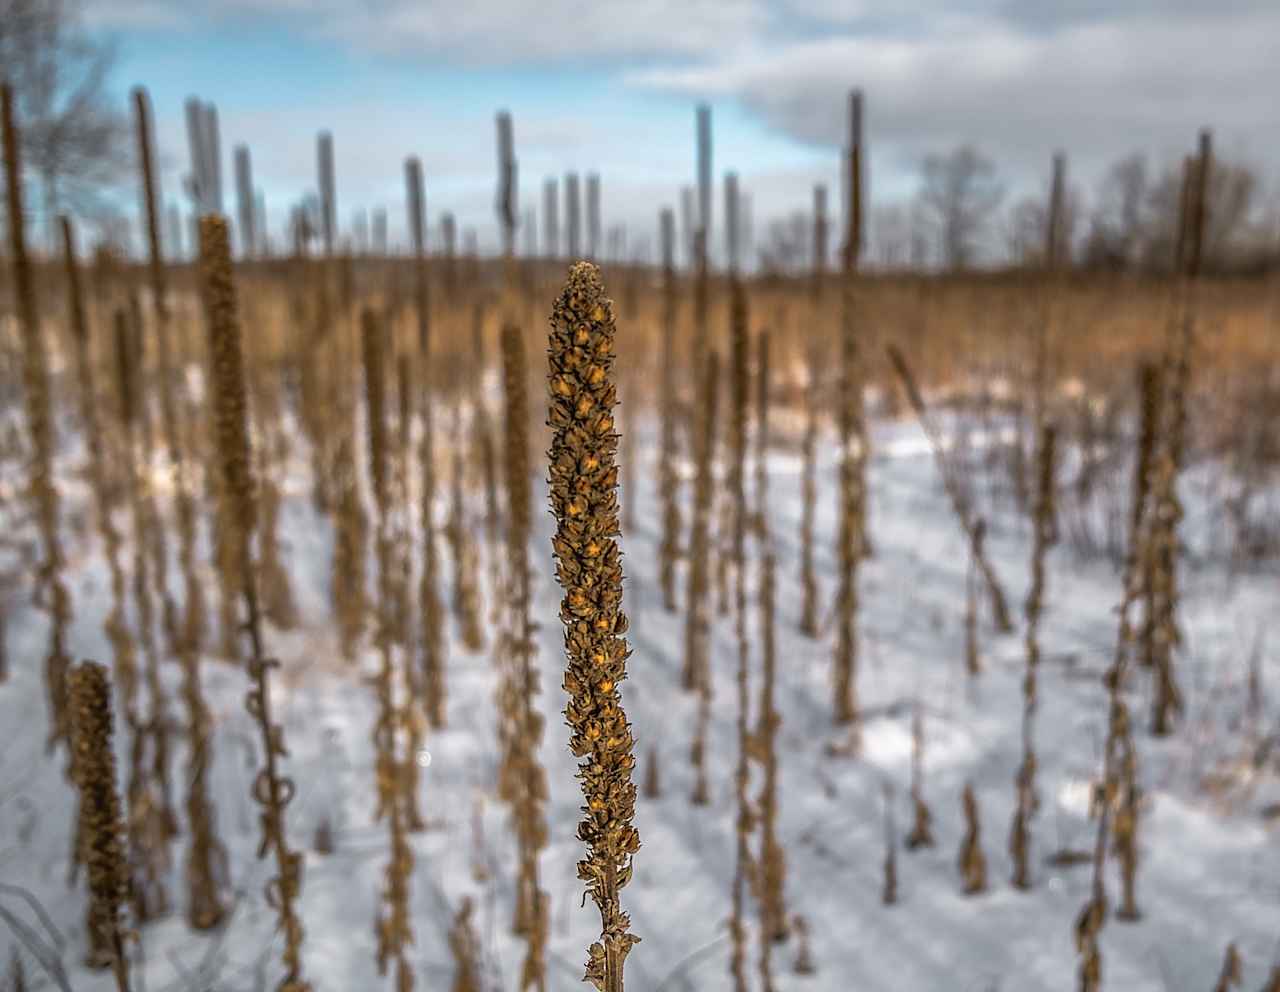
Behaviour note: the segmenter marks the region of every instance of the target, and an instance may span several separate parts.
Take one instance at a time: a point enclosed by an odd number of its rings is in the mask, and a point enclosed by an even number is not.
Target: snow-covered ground
[[[776,988],[868,992],[1066,992],[1077,986],[1073,924],[1088,895],[1091,868],[1048,865],[1057,850],[1091,850],[1096,827],[1087,815],[1089,781],[1099,773],[1106,715],[1100,677],[1114,646],[1119,580],[1112,563],[1059,546],[1050,553],[1036,737],[1041,808],[1034,822],[1034,887],[1027,893],[1011,888],[1007,844],[1020,746],[1023,600],[1029,579],[1029,525],[1008,509],[990,518],[988,546],[1019,624],[1016,634],[999,637],[983,619],[984,675],[964,675],[962,632],[966,551],[922,433],[913,421],[875,423],[869,516],[875,555],[862,570],[858,688],[866,716],[861,757],[833,756],[826,749],[843,738],[829,719],[832,636],[812,641],[799,634],[800,457],[780,420],[769,468],[770,525],[778,556],[780,836],[787,857],[786,906],[809,922],[816,975],[794,976],[795,939],[775,949]],[[1277,763],[1249,766],[1245,704],[1249,658],[1261,645],[1264,689],[1274,698],[1257,733],[1275,733],[1280,680],[1273,619],[1278,599],[1275,572],[1227,578],[1200,494],[1208,468],[1185,480],[1184,648],[1177,663],[1189,710],[1174,738],[1156,742],[1146,732],[1148,680],[1136,677],[1131,692],[1146,801],[1140,827],[1139,923],[1109,922],[1102,936],[1105,988],[1113,992],[1211,989],[1228,941],[1235,940],[1245,962],[1245,989],[1260,987],[1280,939],[1280,822],[1264,815],[1280,798]],[[729,990],[727,921],[734,868],[735,647],[730,616],[716,618],[712,654],[716,689],[709,743],[712,803],[692,807],[689,751],[696,701],[679,689],[684,619],[663,611],[659,596],[655,424],[639,424],[636,527],[623,533],[632,656],[623,694],[643,772],[651,747],[660,756],[662,798],[637,804],[641,848],[623,901],[642,940],[627,960],[628,987],[640,992]],[[270,632],[270,651],[283,662],[276,691],[299,793],[289,809],[290,838],[307,852],[302,900],[305,972],[319,992],[353,992],[392,986],[376,974],[373,926],[387,853],[386,826],[373,823],[373,689],[338,655],[329,599],[331,529],[312,510],[300,441],[282,520],[282,537],[303,622],[296,632]],[[411,892],[418,988],[448,989],[453,969],[446,938],[453,910],[470,894],[491,989],[515,990],[523,943],[509,933],[516,859],[506,811],[495,799],[494,670],[486,655],[465,653],[450,626],[447,729],[430,737],[420,799],[430,829],[411,838],[417,858]],[[257,734],[243,708],[244,673],[211,658],[202,669],[216,721],[211,789],[237,895],[226,932],[196,936],[182,920],[181,838],[168,885],[180,911],[143,931],[136,988],[154,991],[274,988],[280,943],[261,893],[270,866],[253,858],[259,832],[249,791],[257,765]],[[84,892],[65,883],[74,806],[60,755],[45,755],[47,716],[42,679],[46,624],[19,589],[7,624],[12,674],[0,693],[0,881],[31,891],[61,934],[61,957],[75,992],[111,989],[111,977],[82,969]],[[549,989],[579,989],[585,949],[598,933],[598,918],[575,877],[580,796],[562,717],[560,595],[551,571],[549,514],[537,512],[532,546],[546,732],[540,753],[549,777],[551,839],[541,864],[551,903]],[[68,542],[75,621],[69,640],[74,656],[111,660],[102,632],[110,592],[84,486],[68,469],[63,490]],[[936,848],[898,854],[899,904],[880,905],[885,782],[894,785],[899,838],[909,826],[910,712],[915,699],[925,708],[925,796],[933,811]],[[828,433],[821,448],[816,553],[826,610],[836,586],[836,444]],[[978,793],[990,890],[962,897],[955,862],[963,827],[959,794],[968,780]],[[312,850],[315,830],[324,817],[334,825],[336,851],[325,857]],[[0,906],[45,934],[30,907],[5,888]],[[30,988],[55,987],[28,957]],[[754,633],[758,568],[748,571]],[[759,647],[753,652],[753,703],[759,687]],[[472,878],[477,858],[488,864],[488,881]],[[546,507],[541,465],[535,500]],[[166,679],[176,688],[177,665],[166,663]],[[178,787],[186,754],[174,754]]]

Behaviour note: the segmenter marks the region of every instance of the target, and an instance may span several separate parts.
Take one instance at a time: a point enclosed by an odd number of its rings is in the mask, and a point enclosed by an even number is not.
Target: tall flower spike
[[[112,967],[119,992],[128,992],[127,962],[124,956],[121,911],[128,885],[128,870],[125,862],[123,818],[117,789],[112,740],[113,727],[110,682],[104,666],[87,661],[71,669],[68,676],[73,778],[81,793],[80,854],[87,866],[90,897],[86,927],[89,943],[88,965],[97,968]]]
[[[578,863],[578,872],[602,917],[602,939],[590,947],[585,978],[600,992],[622,992],[625,955],[639,938],[629,932],[630,918],[620,909],[619,892],[631,877],[631,859],[641,844],[634,824],[636,789],[632,781],[634,743],[618,689],[627,672],[626,616],[621,612],[622,580],[615,459],[618,442],[612,411],[617,399],[613,375],[615,324],[612,301],[606,298],[598,268],[582,261],[570,269],[568,280],[552,311],[549,347],[550,502],[558,525],[553,544],[558,581],[565,593],[561,606],[567,664],[563,685],[570,697],[564,713],[571,731],[570,750],[582,761],[577,772],[586,804],[577,837],[588,846],[588,856]]]
[[[228,519],[247,616],[246,629],[253,647],[248,669],[252,684],[245,705],[260,728],[264,764],[252,786],[252,795],[261,807],[260,858],[274,851],[277,873],[266,883],[266,900],[275,909],[284,938],[283,961],[286,971],[275,992],[311,992],[311,986],[302,978],[301,949],[304,933],[295,905],[301,890],[302,855],[289,849],[285,832],[285,808],[295,793],[293,782],[280,771],[278,760],[287,757],[282,726],[273,722],[269,673],[279,663],[264,656],[260,608],[252,557],[252,541],[257,521],[239,315],[231,263],[228,225],[222,215],[210,214],[199,218],[201,286],[208,330],[213,386],[214,435],[221,478],[228,502]]]

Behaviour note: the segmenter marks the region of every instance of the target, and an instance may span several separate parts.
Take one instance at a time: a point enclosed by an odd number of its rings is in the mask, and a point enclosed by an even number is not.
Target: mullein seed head
[[[248,410],[238,311],[231,267],[228,226],[224,217],[209,214],[200,219],[200,255],[203,272],[204,304],[208,321],[210,359],[212,364],[214,427],[219,462],[236,528],[244,535],[252,534],[257,520],[248,433]]]
[[[86,661],[70,670],[67,682],[69,696],[73,754],[73,776],[81,794],[81,857],[87,867],[90,895],[87,926],[90,945],[88,964],[95,967],[116,967],[118,982],[124,972],[121,909],[128,892],[128,870],[125,858],[124,829],[116,783],[112,738],[113,724],[110,685],[105,666]]]
[[[565,592],[561,607],[567,663],[563,686],[570,697],[564,713],[571,731],[570,750],[583,761],[577,771],[587,807],[577,835],[589,847],[588,857],[579,862],[579,875],[602,914],[602,941],[590,948],[586,978],[601,992],[621,992],[623,961],[637,937],[627,932],[631,921],[620,909],[617,893],[631,877],[631,860],[641,843],[634,825],[636,789],[630,778],[635,762],[631,729],[621,705],[619,685],[626,675],[626,616],[621,612],[622,580],[615,459],[618,442],[613,415],[617,392],[613,377],[615,325],[612,301],[606,298],[598,269],[589,263],[576,263],[552,311],[550,336],[550,500],[558,527],[553,542],[558,580]]]

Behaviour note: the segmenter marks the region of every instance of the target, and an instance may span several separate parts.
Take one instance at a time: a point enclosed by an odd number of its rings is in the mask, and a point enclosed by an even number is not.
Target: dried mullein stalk
[[[427,725],[438,730],[445,725],[445,656],[444,625],[438,588],[439,570],[434,521],[436,480],[434,425],[431,307],[430,284],[426,251],[426,215],[421,163],[416,157],[405,162],[405,171],[409,226],[413,249],[414,293],[413,305],[417,332],[418,377],[421,387],[418,411],[423,427],[418,455],[422,485],[420,500],[420,525],[422,532],[422,567],[418,589],[418,611],[421,616],[421,637],[418,647],[418,683],[421,687],[421,704]]]
[[[176,822],[171,809],[167,770],[167,723],[154,628],[155,620],[147,536],[157,522],[150,481],[140,473],[136,424],[143,411],[136,355],[132,341],[133,327],[124,309],[118,309],[114,316],[118,387],[122,417],[123,474],[133,520],[133,592],[138,618],[138,639],[145,661],[145,681],[151,704],[150,714],[144,720],[136,698],[136,686],[130,686],[124,705],[131,732],[127,785],[129,840],[129,857],[132,873],[130,894],[136,919],[140,924],[163,916],[169,909],[169,900],[164,881],[171,863],[171,842],[176,833]],[[149,744],[152,761],[147,762]]]
[[[964,621],[965,665],[967,675],[972,678],[982,673],[982,668],[978,632],[979,588],[979,572],[978,559],[982,556],[986,530],[985,519],[980,517],[976,521],[974,527],[973,544],[968,557],[968,565],[966,573],[966,604]]]
[[[148,251],[148,266],[153,311],[156,321],[157,354],[159,365],[161,420],[166,449],[171,460],[176,462],[179,456],[170,351],[170,313],[165,284],[165,268],[160,245],[159,199],[158,182],[153,154],[153,127],[149,95],[143,87],[133,89],[136,128]]]
[[[343,655],[350,660],[354,659],[358,644],[364,632],[368,608],[365,564],[368,524],[360,493],[353,441],[349,431],[351,415],[340,415],[347,427],[333,446],[332,488],[336,493],[336,529],[332,574],[332,587],[336,618]]]
[[[88,457],[88,474],[93,495],[96,527],[105,552],[109,572],[112,604],[104,623],[104,631],[112,648],[112,664],[127,728],[136,734],[139,723],[137,698],[139,682],[134,646],[126,618],[127,582],[121,560],[122,538],[113,516],[115,493],[107,471],[109,463],[96,401],[97,393],[89,346],[89,334],[76,259],[73,229],[70,221],[64,216],[61,221],[65,265],[69,290],[69,301],[76,358],[76,383]],[[71,858],[70,877],[74,883],[80,862],[77,854]]]
[[[863,406],[864,360],[861,344],[863,329],[858,326],[857,292],[853,276],[850,270],[842,281],[841,332],[841,381],[838,410],[841,451],[839,474],[839,525],[838,550],[840,582],[836,597],[837,640],[834,662],[834,718],[837,723],[852,725],[850,744],[855,752],[859,746],[858,707],[856,687],[858,639],[858,572],[861,561],[866,557],[865,524],[867,437]]]
[[[782,718],[775,705],[776,649],[775,601],[776,597],[776,561],[772,549],[764,553],[760,596],[762,675],[757,732],[763,775],[758,803],[761,820],[759,875],[762,949],[762,978],[769,972],[768,944],[787,939],[788,933],[785,894],[786,863],[782,846],[777,837],[778,774],[777,735]]]
[[[931,827],[932,817],[931,812],[923,797],[923,769],[925,738],[924,733],[923,709],[918,699],[913,707],[912,730],[912,747],[910,796],[913,809],[913,826],[904,843],[908,850],[915,850],[922,847],[933,847],[934,841]]]
[[[528,427],[527,370],[523,338],[517,326],[507,323],[502,332],[507,511],[508,609],[508,681],[514,689],[511,700],[515,729],[509,756],[514,825],[518,848],[516,931],[528,937],[528,947],[520,982],[521,992],[533,987],[542,992],[546,984],[545,942],[548,928],[548,897],[539,884],[538,858],[548,839],[545,805],[547,797],[546,774],[537,756],[544,722],[535,705],[539,689],[534,657],[536,648],[531,613],[531,571],[527,555],[532,526],[532,501]]]
[[[1015,778],[1015,810],[1010,832],[1009,849],[1014,865],[1012,883],[1016,888],[1027,889],[1031,884],[1029,860],[1030,825],[1039,805],[1034,782],[1037,764],[1034,746],[1034,717],[1037,705],[1037,675],[1040,661],[1039,628],[1044,599],[1045,577],[1045,556],[1054,539],[1053,529],[1056,450],[1056,431],[1052,423],[1042,426],[1037,455],[1038,481],[1033,509],[1034,534],[1031,567],[1031,584],[1026,603],[1026,670],[1023,683],[1022,744],[1023,758]]]
[[[87,868],[90,900],[86,920],[89,948],[87,963],[92,968],[112,968],[119,992],[128,992],[128,978],[121,913],[129,883],[124,853],[124,827],[115,777],[115,764],[112,746],[112,711],[110,685],[105,667],[93,662],[85,662],[69,670],[67,682],[72,750],[72,777],[81,794],[80,856]]]
[[[1107,906],[1105,894],[1095,892],[1094,897],[1087,902],[1074,923],[1074,933],[1076,948],[1080,958],[1078,974],[1078,989],[1082,992],[1097,992],[1101,988],[1102,962],[1097,938],[1105,921]]]
[[[1147,582],[1145,563],[1148,525],[1143,523],[1150,484],[1141,463],[1149,457],[1148,447],[1153,441],[1159,382],[1152,372],[1139,372],[1139,380],[1142,390],[1146,439],[1140,435],[1132,498],[1130,546],[1126,556],[1118,633],[1112,663],[1102,679],[1108,695],[1108,729],[1105,743],[1101,781],[1095,786],[1090,812],[1099,819],[1092,862],[1092,884],[1090,898],[1077,916],[1075,935],[1077,950],[1080,955],[1079,984],[1082,992],[1091,992],[1101,986],[1101,958],[1097,939],[1106,921],[1109,908],[1105,884],[1105,867],[1109,841],[1121,858],[1125,913],[1132,919],[1138,914],[1134,894],[1136,882],[1137,764],[1131,717],[1124,693],[1133,638],[1130,610],[1140,597]]]
[[[454,918],[448,936],[449,948],[454,961],[454,977],[450,987],[452,992],[482,992],[482,948],[471,921],[473,902],[470,897],[464,897]]]
[[[887,782],[883,786],[884,812],[884,829],[885,853],[883,867],[883,879],[881,897],[882,904],[887,906],[897,904],[897,894],[896,830],[893,810],[894,792],[891,784]]]
[[[421,504],[422,556],[422,569],[419,581],[418,607],[422,620],[422,635],[420,649],[420,664],[424,689],[424,710],[429,725],[439,730],[446,724],[446,690],[445,671],[446,661],[445,622],[439,591],[439,566],[434,519],[434,505],[436,488],[434,426],[434,415],[431,391],[424,388],[421,404],[423,431],[419,452],[422,482]]]
[[[1230,942],[1227,946],[1221,971],[1214,987],[1214,992],[1229,992],[1233,988],[1239,988],[1243,986],[1242,962],[1234,942]]]
[[[413,988],[413,973],[406,955],[414,940],[409,913],[409,881],[415,860],[407,839],[406,821],[415,797],[407,792],[404,762],[414,760],[401,754],[402,730],[407,727],[408,708],[397,701],[393,647],[396,643],[391,507],[391,496],[388,474],[388,442],[385,420],[385,358],[383,321],[371,310],[363,311],[361,337],[366,404],[367,449],[371,482],[375,499],[378,588],[375,611],[375,643],[382,661],[374,682],[378,703],[378,714],[372,737],[375,748],[377,802],[375,820],[387,819],[391,855],[385,872],[385,912],[380,911],[376,923],[378,973],[384,975],[394,961],[397,990],[405,992]]]
[[[770,382],[769,353],[770,335],[766,330],[757,334],[757,370],[755,403],[756,409],[756,430],[754,438],[754,471],[755,505],[752,520],[756,534],[763,540],[767,540],[768,532],[767,506],[768,494],[768,477],[767,460],[769,443],[769,396]]]
[[[209,795],[207,776],[213,753],[211,742],[212,719],[201,688],[200,669],[200,631],[202,624],[202,593],[195,563],[195,529],[190,498],[179,502],[186,505],[186,512],[180,512],[181,552],[186,592],[186,602],[178,654],[183,670],[182,694],[188,714],[188,750],[186,811],[191,833],[186,865],[188,889],[187,920],[195,930],[205,930],[217,927],[225,917],[227,911],[223,895],[229,881],[226,851],[217,836],[215,810]]]
[[[958,865],[962,880],[962,890],[965,895],[973,895],[986,891],[986,860],[981,848],[979,813],[977,802],[971,784],[966,783],[962,796],[962,803],[966,825],[966,829],[958,857]]]
[[[452,608],[459,625],[462,644],[469,651],[483,650],[485,641],[482,623],[483,618],[477,572],[477,549],[468,527],[464,491],[464,480],[466,461],[464,449],[459,444],[454,451],[451,485],[451,505],[447,533],[452,552],[454,571],[454,591]],[[455,406],[455,424],[460,410]],[[461,435],[455,428],[454,439]]]
[[[708,529],[713,487],[711,464],[715,433],[715,414],[719,375],[719,356],[712,351],[705,360],[705,377],[702,386],[702,410],[698,418],[700,434],[696,441],[697,471],[692,527],[688,595],[689,603],[686,615],[684,680],[686,686],[698,692],[698,708],[691,750],[691,760],[695,778],[691,801],[696,805],[705,805],[709,800],[706,764],[706,743],[709,726],[712,689],[708,651],[710,624],[707,581],[709,577],[708,544]]]
[[[685,652],[682,680],[685,690],[698,688],[705,676],[710,625],[707,600],[708,594],[710,535],[710,517],[714,493],[713,465],[715,456],[716,414],[718,403],[718,359],[712,354],[702,362],[702,378],[698,383],[696,434],[694,441],[694,454],[696,469],[689,555],[688,598],[685,633]]]
[[[216,810],[209,793],[208,773],[213,759],[211,713],[204,698],[201,680],[201,658],[205,627],[205,606],[203,580],[198,567],[196,505],[191,477],[197,413],[186,390],[180,391],[176,413],[181,436],[175,441],[176,463],[175,509],[179,546],[179,563],[184,582],[183,611],[176,632],[175,652],[182,667],[181,696],[186,707],[188,752],[186,810],[190,831],[185,870],[188,893],[186,915],[189,925],[198,931],[219,927],[227,915],[225,895],[230,883],[227,853],[217,834]]]
[[[747,625],[745,542],[748,522],[745,488],[745,472],[749,394],[748,318],[746,297],[740,280],[734,278],[730,288],[730,325],[731,349],[728,471],[726,487],[730,510],[730,546],[727,558],[734,572],[734,609],[738,660],[736,680],[737,702],[738,756],[735,773],[735,793],[737,804],[735,874],[733,883],[730,928],[732,947],[730,968],[736,991],[746,992],[744,903],[747,880],[755,875],[748,839],[757,819],[748,796],[752,743],[749,728],[749,676],[750,642]]]
[[[659,392],[660,414],[660,441],[658,483],[662,509],[662,536],[659,550],[661,587],[664,607],[668,612],[676,612],[676,564],[679,554],[681,519],[679,500],[679,478],[675,464],[677,456],[676,366],[675,345],[677,295],[674,261],[674,215],[670,209],[664,209],[660,217],[663,249],[661,374]]]
[[[793,927],[797,935],[797,953],[793,968],[794,972],[799,975],[811,975],[816,973],[816,966],[813,959],[809,941],[809,931],[807,923],[804,917],[797,915],[793,921]]]
[[[1280,964],[1275,964],[1272,969],[1265,984],[1259,992],[1280,992]]]
[[[978,528],[979,519],[974,516],[971,499],[954,465],[947,457],[944,441],[936,425],[931,418],[918,385],[901,351],[892,344],[885,349],[900,379],[919,422],[927,437],[946,493],[959,523],[968,540],[973,564],[982,580],[987,592],[993,621],[1000,632],[1006,634],[1014,630],[1003,588],[985,552],[981,533]]]
[[[578,773],[587,807],[577,835],[588,847],[588,857],[579,862],[579,876],[602,915],[602,939],[590,947],[585,977],[600,992],[622,992],[625,957],[639,938],[629,932],[630,918],[620,909],[619,892],[631,878],[631,860],[641,844],[633,823],[636,789],[630,778],[635,764],[632,733],[620,700],[619,683],[626,677],[626,616],[621,612],[622,574],[618,534],[616,443],[612,410],[617,398],[613,377],[615,326],[612,307],[594,264],[575,263],[552,312],[550,339],[550,500],[558,528],[553,543],[559,584],[566,590],[561,609],[567,659],[564,687],[570,698],[564,714],[571,730],[570,751],[582,760]]]
[[[259,543],[259,555],[264,617],[280,630],[292,630],[298,624],[298,612],[291,586],[288,567],[284,560],[279,539],[280,515],[283,499],[281,487],[269,465],[264,460],[260,470],[261,486],[262,525]]]
[[[643,794],[645,799],[660,799],[662,794],[659,754],[656,747],[651,746],[647,755]]]
[[[473,414],[471,423],[473,451],[484,489],[484,526],[485,544],[490,553],[491,575],[498,575],[500,506],[498,492],[498,463],[496,446],[484,390],[485,371],[487,364],[484,333],[485,311],[484,301],[478,301],[473,312],[472,334],[472,362],[468,384],[470,389]]]
[[[1145,553],[1149,556],[1146,623],[1150,625],[1148,662],[1153,672],[1155,691],[1153,695],[1150,729],[1154,736],[1164,736],[1172,732],[1174,719],[1183,712],[1183,699],[1173,671],[1174,653],[1182,642],[1177,616],[1179,597],[1178,569],[1180,550],[1178,531],[1184,512],[1176,489],[1181,468],[1192,317],[1189,313],[1182,315],[1184,327],[1179,341],[1173,348],[1165,378],[1169,383],[1166,414],[1163,418],[1164,436],[1152,470],[1148,532]]]
[[[69,663],[64,641],[71,614],[70,596],[61,576],[65,558],[61,543],[59,490],[53,477],[53,460],[57,442],[45,345],[40,328],[36,293],[25,238],[22,171],[14,92],[8,82],[0,84],[0,128],[3,140],[10,242],[16,308],[22,341],[22,381],[27,427],[31,442],[27,474],[27,489],[42,546],[42,557],[36,576],[34,600],[50,617],[50,640],[45,659],[45,677],[51,715],[48,748],[67,739],[66,674]]]
[[[1155,587],[1150,572],[1156,558],[1144,553],[1146,529],[1151,511],[1151,481],[1155,466],[1161,427],[1160,420],[1163,403],[1163,378],[1160,366],[1150,362],[1141,362],[1137,369],[1137,383],[1139,395],[1139,430],[1134,461],[1126,568],[1141,568],[1141,585],[1147,612],[1138,632],[1140,647],[1139,658],[1144,665],[1150,665],[1155,658],[1154,631],[1149,598]]]
[[[803,597],[800,630],[807,637],[817,637],[819,632],[819,604],[820,588],[814,565],[814,538],[816,511],[816,461],[820,418],[823,363],[816,333],[807,341],[806,352],[808,379],[805,395],[806,422],[802,442],[801,584]]]
[[[205,215],[199,222],[202,295],[208,329],[213,391],[213,427],[219,466],[231,530],[247,619],[245,626],[250,642],[249,674],[252,681],[245,705],[260,727],[265,762],[253,784],[252,795],[262,808],[259,858],[273,851],[278,874],[266,884],[267,901],[276,911],[285,942],[283,957],[286,975],[277,986],[277,992],[309,992],[311,986],[301,977],[301,947],[304,931],[295,909],[301,886],[302,857],[287,846],[284,817],[285,808],[295,793],[293,782],[279,771],[279,761],[287,756],[282,729],[272,718],[269,673],[279,663],[265,655],[261,626],[261,613],[251,549],[257,521],[239,317],[231,266],[229,234],[226,219],[218,215]]]
[[[415,624],[411,601],[413,583],[412,540],[412,504],[410,478],[413,395],[412,367],[407,353],[397,357],[398,425],[395,464],[395,505],[392,558],[387,562],[392,569],[389,591],[393,598],[391,628],[402,653],[406,695],[401,716],[406,735],[407,759],[400,762],[407,828],[413,833],[426,828],[418,804],[420,766],[416,756],[423,752],[425,731],[428,725],[425,709],[425,683],[416,660]]]

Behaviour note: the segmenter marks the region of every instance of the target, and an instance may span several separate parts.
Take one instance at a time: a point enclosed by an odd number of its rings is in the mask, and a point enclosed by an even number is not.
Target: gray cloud
[[[802,141],[837,148],[843,143],[845,94],[853,84],[867,93],[869,140],[880,164],[899,170],[914,165],[924,153],[964,141],[981,145],[1017,177],[1043,173],[1054,148],[1066,149],[1082,173],[1096,172],[1108,160],[1136,148],[1163,155],[1190,148],[1200,125],[1212,126],[1224,145],[1272,170],[1279,164],[1273,138],[1280,125],[1280,9],[1239,1],[1235,13],[1080,18],[1078,23],[1035,32],[997,17],[954,13],[945,17],[943,28],[918,37],[861,36],[851,33],[751,50],[690,67],[643,69],[629,73],[629,82],[704,97],[738,98],[776,128]],[[819,0],[805,0],[812,12]]]

